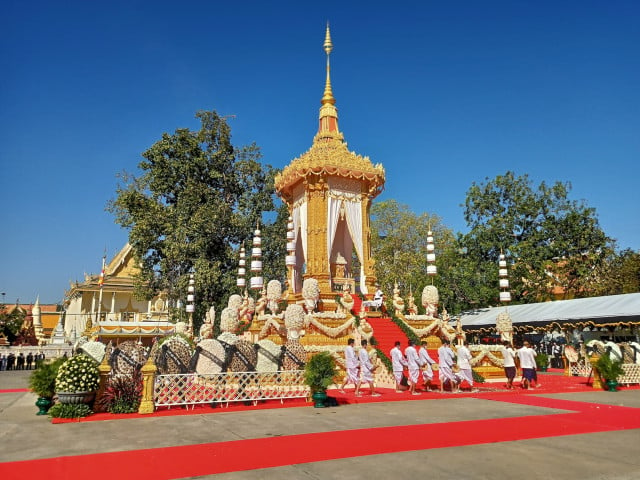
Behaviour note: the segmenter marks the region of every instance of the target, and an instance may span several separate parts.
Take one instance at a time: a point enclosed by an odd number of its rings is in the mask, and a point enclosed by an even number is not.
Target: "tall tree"
[[[450,308],[453,298],[451,291],[440,275],[434,278],[427,276],[427,234],[430,229],[433,233],[436,250],[436,264],[441,272],[442,259],[445,252],[455,248],[455,240],[451,231],[442,224],[439,217],[425,213],[416,214],[410,210],[408,206],[401,204],[393,199],[374,203],[371,210],[372,252],[375,263],[375,272],[382,289],[390,299],[393,290],[393,286],[397,282],[404,298],[408,296],[410,288],[416,296],[416,304],[420,305],[420,294],[425,285],[435,284],[440,289],[441,303]]]
[[[597,280],[595,275],[607,254],[613,251],[614,245],[599,226],[595,210],[583,202],[569,199],[570,184],[557,182],[550,186],[542,182],[537,188],[533,187],[527,175],[517,177],[512,171],[481,184],[473,183],[466,196],[464,216],[471,231],[461,237],[461,244],[465,249],[468,260],[474,264],[477,271],[486,273],[485,280],[492,285],[497,285],[497,259],[502,250],[512,263],[510,269],[511,289],[515,301],[527,303],[546,300],[554,297],[554,287],[565,298],[581,297],[593,295],[593,282]],[[481,299],[481,303],[488,304],[496,303],[497,287],[493,294]]]
[[[145,299],[164,289],[172,300],[186,297],[188,273],[195,271],[198,321],[205,310],[215,304],[218,311],[225,304],[229,294],[237,291],[235,284],[239,245],[243,244],[251,250],[248,241],[265,213],[276,211],[273,183],[274,168],[260,163],[261,154],[255,145],[237,148],[232,145],[230,128],[226,121],[214,111],[201,111],[196,114],[201,123],[200,130],[178,129],[172,134],[164,133],[161,139],[143,153],[143,159],[138,165],[142,173],[138,176],[124,173],[114,198],[107,207],[115,216],[116,222],[129,231],[129,240],[142,267],[136,286],[136,295]],[[280,238],[284,249],[286,226],[279,233],[272,221],[262,228],[267,233]],[[273,214],[264,217],[277,217]]]

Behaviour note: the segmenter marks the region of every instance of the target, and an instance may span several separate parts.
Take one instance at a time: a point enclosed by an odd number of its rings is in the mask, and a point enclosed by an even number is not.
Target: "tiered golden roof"
[[[336,176],[364,181],[366,193],[372,198],[376,196],[382,191],[385,180],[385,171],[381,164],[373,165],[368,157],[364,157],[348,150],[343,134],[338,130],[337,115],[337,110],[331,87],[329,55],[333,48],[328,24],[325,39],[323,46],[327,56],[327,73],[325,87],[321,101],[319,120],[319,129],[314,138],[312,146],[309,150],[291,162],[275,179],[275,186],[278,193],[286,199],[290,200],[294,186],[311,175],[322,176]]]

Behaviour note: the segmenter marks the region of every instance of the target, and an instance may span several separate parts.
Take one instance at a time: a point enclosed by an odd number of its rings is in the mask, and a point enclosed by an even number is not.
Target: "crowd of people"
[[[401,393],[407,391],[413,395],[421,395],[418,386],[422,382],[422,391],[429,391],[433,388],[434,372],[433,366],[437,364],[439,387],[440,391],[448,390],[458,392],[462,383],[466,382],[472,392],[476,391],[471,361],[472,355],[465,340],[454,352],[448,339],[444,338],[438,350],[438,358],[437,362],[430,356],[427,347],[427,341],[422,341],[418,347],[412,339],[403,350],[400,341],[396,341],[390,353],[393,374],[396,386],[396,392]],[[516,350],[510,342],[504,342],[501,349],[504,362],[504,369],[507,380],[506,389],[514,389],[513,383],[519,366],[522,374],[521,387],[525,389],[539,387],[536,369],[536,351],[527,340]],[[377,396],[374,385],[374,375],[375,367],[372,361],[373,355],[367,349],[367,340],[361,340],[362,348],[356,352],[354,339],[349,339],[345,354],[346,377],[339,390],[342,394],[347,385],[354,384],[357,397],[361,395],[360,389],[363,384],[368,384],[371,395]]]
[[[30,352],[25,356],[21,351],[16,356],[12,351],[8,354],[4,354],[0,355],[0,371],[17,370],[29,370],[34,369],[39,362],[44,360],[45,356],[42,352],[35,353]]]

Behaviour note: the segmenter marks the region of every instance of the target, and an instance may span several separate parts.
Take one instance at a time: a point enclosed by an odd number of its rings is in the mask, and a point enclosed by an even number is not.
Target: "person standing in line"
[[[404,368],[408,365],[406,360],[400,348],[401,342],[396,340],[394,347],[390,352],[392,363],[392,369],[396,384],[396,392],[400,393],[406,389],[401,385],[403,373]]]
[[[535,356],[535,351],[530,348],[529,342],[525,340],[522,348],[517,351],[517,355],[520,361],[520,365],[522,370],[522,388],[527,389],[535,384],[535,371],[536,367]]]
[[[20,352],[17,358],[17,370],[24,370],[25,358],[22,352]]]
[[[358,393],[360,385],[359,374],[359,362],[353,347],[355,342],[354,338],[349,338],[347,347],[345,349],[345,361],[346,375],[343,383],[339,390],[340,393],[345,393],[344,388],[349,383],[353,383],[355,386],[355,392]]]
[[[451,386],[451,391],[457,390],[458,384],[458,377],[454,374],[453,369],[454,361],[455,357],[454,353],[450,347],[450,342],[447,338],[443,338],[441,347],[438,348],[439,366],[439,370],[440,392],[443,393],[445,383],[449,383]]]
[[[516,353],[508,341],[504,341],[502,349],[501,348],[503,359],[504,365],[505,375],[507,379],[507,389],[513,389],[513,381],[515,377],[516,373],[516,368],[515,359]]]
[[[364,383],[369,383],[370,391],[371,396],[380,396],[380,394],[375,392],[374,388],[374,372],[375,368],[372,362],[368,351],[367,350],[367,340],[363,339],[361,342],[361,348],[358,353],[361,375],[362,377],[356,390],[356,396],[360,396],[359,387]]]
[[[459,369],[459,373],[460,381],[466,380],[470,386],[472,391],[477,391],[474,387],[473,373],[470,361],[471,363],[472,356],[468,347],[468,343],[465,339],[462,344],[457,349],[457,364]]]
[[[406,358],[408,370],[408,374],[410,383],[410,391],[412,395],[419,395],[422,393],[416,391],[416,386],[419,378],[420,368],[422,366],[419,359],[418,354],[415,348],[413,340],[409,340],[407,348],[405,350],[404,354]]]
[[[34,356],[33,356],[32,352],[29,352],[26,358],[26,361],[27,369],[30,370],[32,369],[32,365]]]
[[[0,356],[0,371],[5,371],[7,368],[7,356],[3,354],[1,355]]]
[[[433,372],[432,365],[436,363],[430,356],[427,350],[427,342],[422,340],[421,345],[418,351],[418,355],[420,362],[423,366],[422,374],[425,387],[425,391],[429,391],[434,376]]]

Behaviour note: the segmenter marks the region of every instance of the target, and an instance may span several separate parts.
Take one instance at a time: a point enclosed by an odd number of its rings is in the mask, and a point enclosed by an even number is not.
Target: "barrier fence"
[[[174,406],[249,401],[255,404],[262,400],[278,400],[282,402],[286,399],[306,398],[310,395],[309,387],[304,384],[304,370],[291,370],[271,372],[231,372],[205,375],[201,374],[174,374],[156,375],[154,383],[154,406]]]

